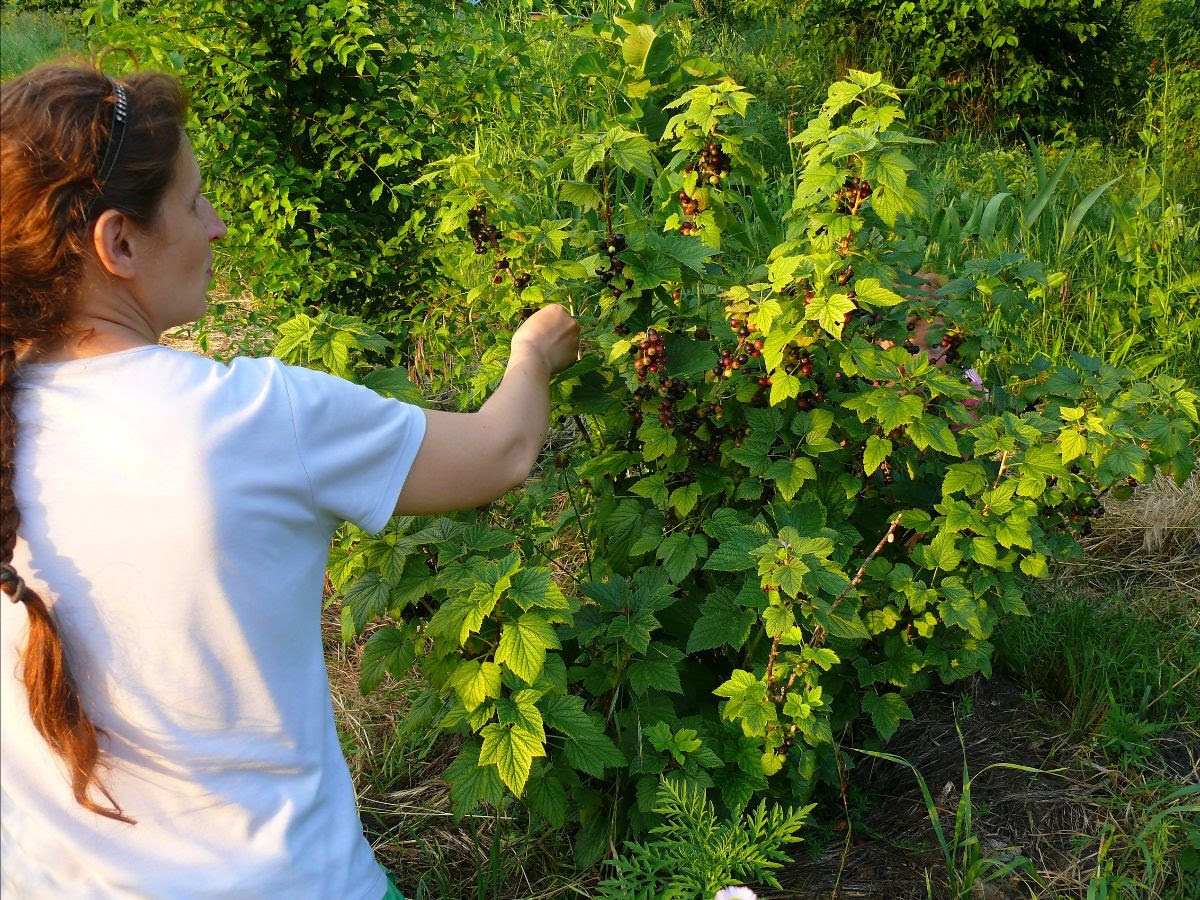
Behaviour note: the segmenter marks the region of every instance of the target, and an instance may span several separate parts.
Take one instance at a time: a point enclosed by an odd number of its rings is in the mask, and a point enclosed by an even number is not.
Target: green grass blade
[[[1113,185],[1124,176],[1118,176],[1099,186],[1092,191],[1077,205],[1068,218],[1060,243],[1059,254],[1063,255],[1073,242],[1076,233],[1084,217],[1097,200]]]
[[[979,223],[979,237],[982,242],[990,242],[995,234],[997,220],[1004,200],[1012,197],[1012,193],[1004,192],[991,197],[985,207]]]
[[[1074,156],[1073,148],[1067,154],[1048,181],[1041,188],[1037,195],[1024,211],[1023,216],[1023,224],[1026,229],[1032,228],[1044,210],[1061,180]],[[1039,172],[1045,172],[1043,167]]]

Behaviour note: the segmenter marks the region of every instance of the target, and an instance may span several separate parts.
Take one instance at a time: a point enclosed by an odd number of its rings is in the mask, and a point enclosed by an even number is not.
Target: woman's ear
[[[107,273],[118,278],[127,279],[134,277],[136,270],[132,244],[134,236],[131,230],[132,223],[122,212],[111,208],[104,211],[96,221],[92,233],[94,247],[101,269]]]

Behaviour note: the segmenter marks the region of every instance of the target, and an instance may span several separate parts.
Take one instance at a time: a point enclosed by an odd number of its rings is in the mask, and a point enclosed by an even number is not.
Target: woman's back
[[[332,530],[345,518],[373,531],[385,524],[425,432],[422,412],[335,378],[263,360],[240,359],[228,366],[166,348],[153,346],[66,363],[24,367],[16,404],[21,427],[15,488],[23,520],[13,562],[42,596],[59,598],[53,606],[79,685],[82,702],[106,738],[106,786],[137,826],[101,818],[80,806],[25,710],[25,691],[15,675],[28,616],[17,604],[3,603],[0,679],[3,692],[3,849],[5,888],[41,884],[45,896],[203,896],[380,897],[385,889],[355,812],[353,791],[334,728],[319,628],[324,563]]]

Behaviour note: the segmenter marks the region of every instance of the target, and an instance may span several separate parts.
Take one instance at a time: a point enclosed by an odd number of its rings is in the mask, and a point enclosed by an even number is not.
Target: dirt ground
[[[1122,774],[1097,760],[1086,748],[1063,746],[1050,734],[1055,709],[1029,703],[1012,680],[999,676],[989,680],[976,677],[954,690],[931,691],[912,699],[915,722],[906,722],[885,749],[913,764],[926,780],[947,838],[952,834],[966,771],[979,778],[970,784],[974,815],[971,832],[978,840],[981,855],[1007,862],[1020,854],[1031,861],[1040,878],[1012,876],[991,884],[975,884],[973,895],[980,898],[1083,897],[1096,866],[1102,831],[1110,822],[1119,833],[1133,830],[1135,810],[1113,810],[1111,801]],[[934,897],[947,897],[945,866],[928,811],[914,775],[907,767],[867,757],[852,776],[871,804],[857,835],[853,831],[829,846],[817,858],[798,861],[778,873],[785,890],[759,892],[762,898],[895,898],[928,898],[927,871]],[[1179,785],[1200,784],[1200,740],[1196,734],[1179,730],[1161,735],[1157,741],[1158,759],[1149,766],[1150,774]],[[985,769],[1000,762],[1041,770],[1037,775],[1005,767]]]

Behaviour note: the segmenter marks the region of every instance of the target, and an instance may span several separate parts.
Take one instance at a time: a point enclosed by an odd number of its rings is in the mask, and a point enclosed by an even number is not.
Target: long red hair
[[[82,706],[52,609],[11,567],[21,519],[14,492],[14,459],[20,429],[13,410],[20,355],[48,347],[70,332],[73,303],[90,253],[90,230],[100,213],[113,207],[144,226],[152,225],[172,175],[187,109],[186,97],[176,78],[160,73],[138,73],[120,80],[129,101],[124,136],[112,170],[102,184],[100,170],[114,129],[115,82],[93,65],[57,64],[40,67],[0,85],[0,562],[4,567],[3,591],[15,602],[22,602],[29,614],[28,636],[21,654],[21,670],[32,721],[51,749],[65,761],[76,802],[95,813],[133,824],[98,778],[100,731]],[[109,805],[93,800],[93,791],[99,792]]]

